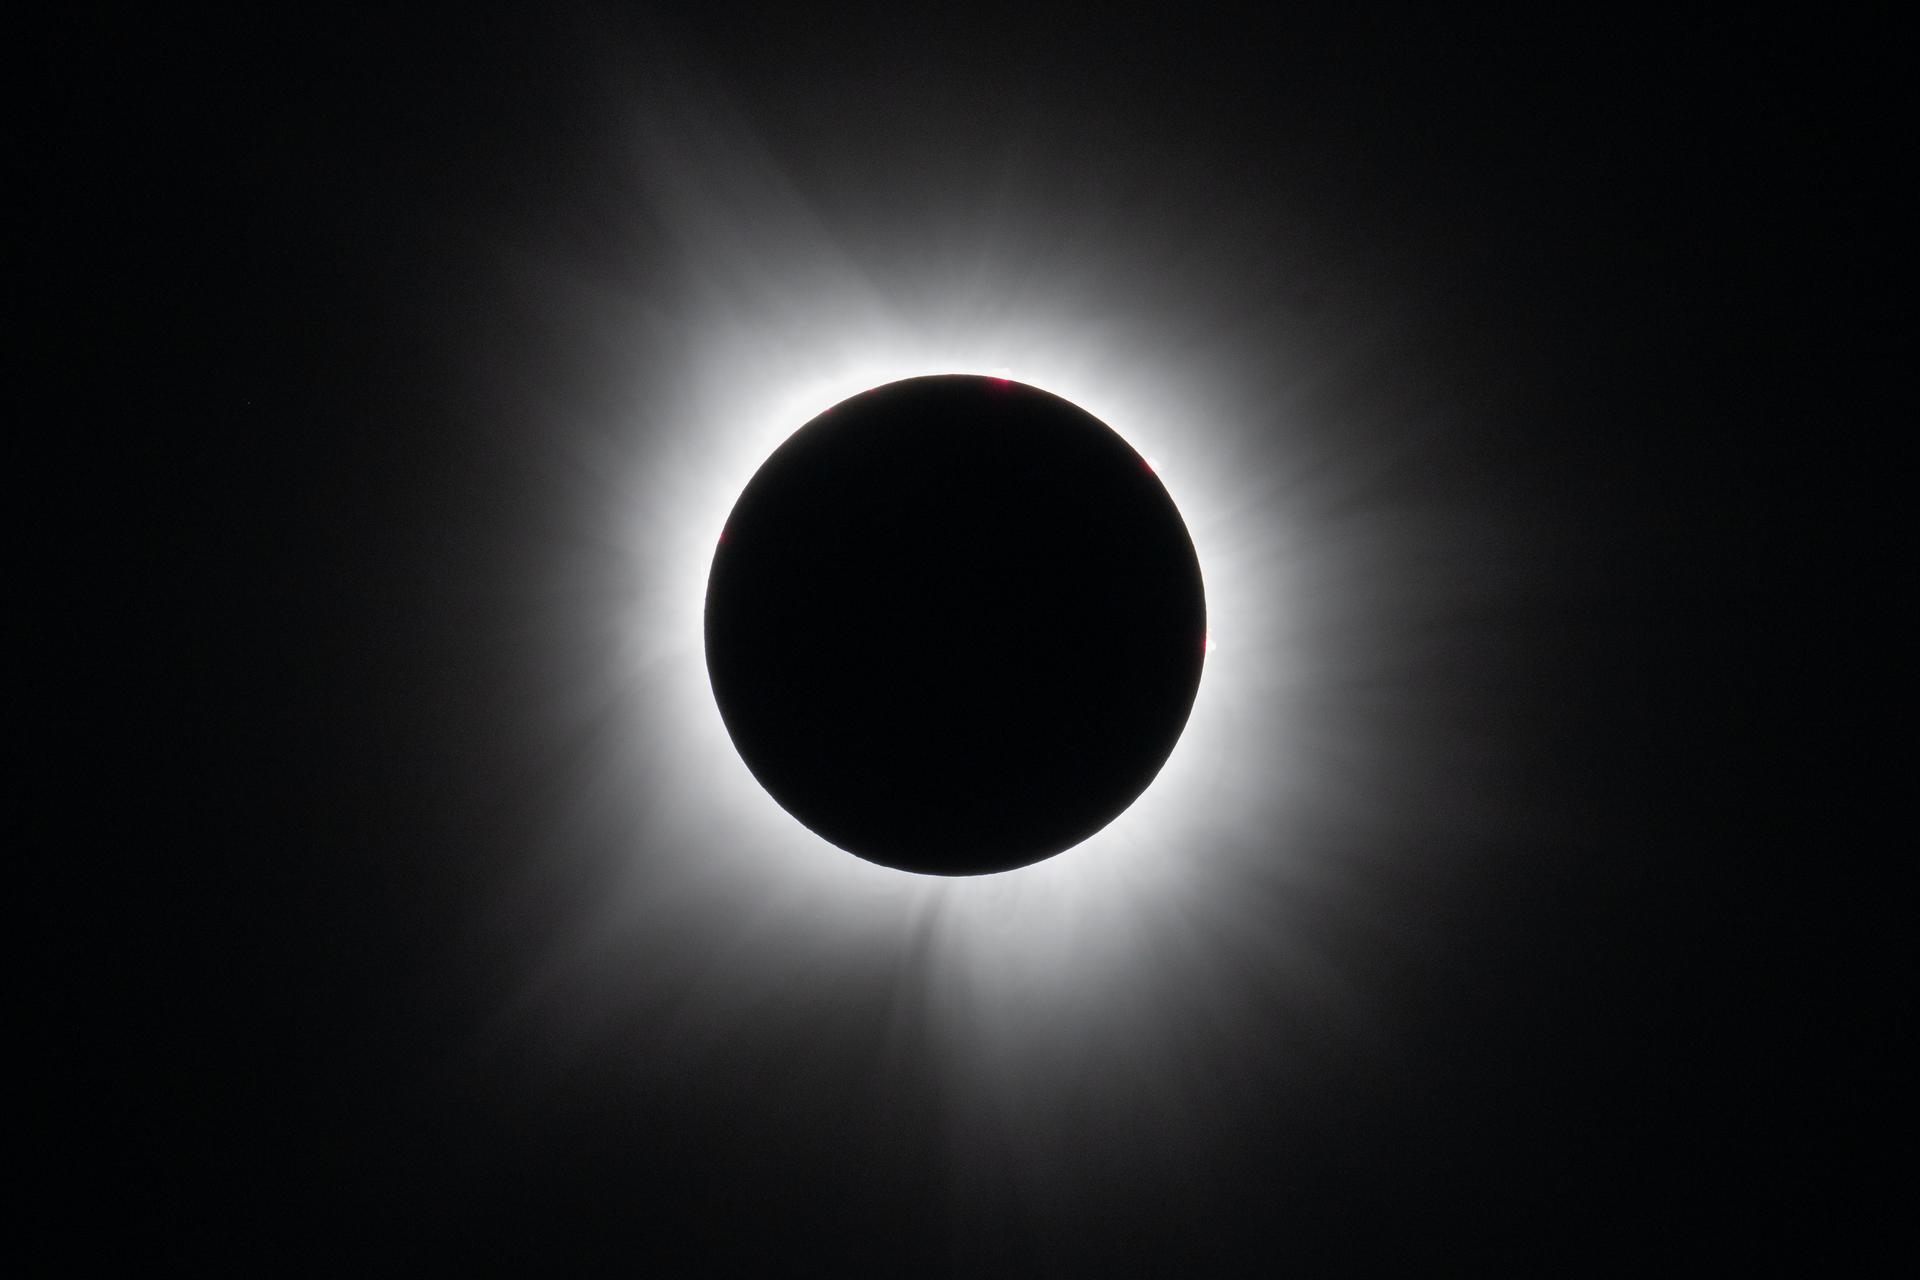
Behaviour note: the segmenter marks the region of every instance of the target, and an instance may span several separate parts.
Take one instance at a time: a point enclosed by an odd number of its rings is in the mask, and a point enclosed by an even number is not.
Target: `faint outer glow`
[[[1376,727],[1412,660],[1401,638],[1443,625],[1479,533],[1456,515],[1380,504],[1368,486],[1419,431],[1417,386],[1329,368],[1345,346],[1365,353],[1365,335],[1318,334],[1310,350],[1276,352],[1267,332],[1240,348],[1173,267],[1162,278],[1126,245],[1068,241],[967,258],[855,259],[859,227],[833,234],[720,101],[682,98],[639,114],[634,142],[647,196],[631,213],[665,261],[623,283],[558,281],[556,316],[595,316],[612,387],[574,439],[584,532],[614,565],[556,631],[605,635],[607,654],[568,691],[590,747],[568,761],[546,861],[528,873],[577,886],[551,951],[502,1010],[502,1021],[539,1023],[541,1046],[593,1043],[636,1021],[635,1072],[698,1061],[701,1048],[767,1009],[832,1010],[838,993],[882,980],[897,994],[899,1051],[937,1060],[950,1078],[945,1113],[1016,1148],[1052,1122],[1046,1109],[1097,1088],[1128,1099],[1129,1120],[1174,1143],[1187,1093],[1237,1086],[1181,1067],[1183,1046],[1234,1033],[1249,1016],[1231,1002],[1252,965],[1289,1018],[1337,1007],[1329,1021],[1366,1017],[1367,1002],[1316,946],[1335,914],[1366,917],[1364,876],[1346,851],[1413,801],[1437,774]],[[864,863],[800,827],[753,779],[727,737],[706,674],[701,624],[707,577],[730,510],[751,476],[790,433],[843,398],[902,378],[943,372],[1015,377],[1082,406],[1147,458],[1181,512],[1196,547],[1208,603],[1207,663],[1187,727],[1157,780],[1114,822],[1081,845],[1018,872],[962,879],[917,876]],[[1312,420],[1362,387],[1405,384],[1404,401],[1375,397],[1332,426]],[[1447,799],[1456,824],[1497,808],[1457,789]],[[618,855],[589,863],[580,829],[615,847]]]

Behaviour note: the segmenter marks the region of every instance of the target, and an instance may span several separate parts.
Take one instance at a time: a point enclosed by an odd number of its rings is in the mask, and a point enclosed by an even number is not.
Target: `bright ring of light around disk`
[[[1286,594],[1270,544],[1283,521],[1236,498],[1245,481],[1217,441],[1248,429],[1244,412],[1205,380],[1211,370],[1148,360],[1144,335],[1102,330],[1066,342],[1058,335],[1085,329],[1040,312],[1019,323],[976,324],[971,336],[911,328],[883,310],[836,300],[829,292],[820,324],[796,320],[777,335],[756,314],[736,325],[718,316],[663,413],[672,428],[649,430],[625,485],[609,487],[610,517],[624,521],[633,590],[623,613],[629,737],[604,763],[613,810],[630,813],[628,876],[600,899],[590,936],[625,936],[665,918],[703,920],[709,939],[733,936],[740,957],[779,956],[783,972],[837,971],[931,945],[941,986],[1000,1002],[996,1021],[1010,1031],[1026,1022],[1025,1001],[1153,991],[1156,937],[1184,927],[1180,904],[1204,899],[1251,833],[1273,838],[1273,808],[1291,794],[1281,722],[1261,702],[1286,679],[1291,637],[1276,625]],[[910,876],[848,855],[794,821],[755,780],[729,739],[705,669],[701,626],[709,569],[731,507],[760,465],[796,428],[849,395],[905,378],[956,370],[1020,380],[1085,408],[1150,463],[1186,523],[1206,587],[1207,666],[1184,731],[1152,785],[1117,818],[1070,852],[1003,877]],[[939,1017],[962,1017],[959,1007],[939,998]]]

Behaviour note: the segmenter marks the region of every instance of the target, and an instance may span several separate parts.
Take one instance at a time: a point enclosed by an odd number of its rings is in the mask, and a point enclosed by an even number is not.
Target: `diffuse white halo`
[[[1166,1045],[1235,1036],[1252,1020],[1234,1001],[1280,997],[1297,1008],[1361,1007],[1314,945],[1330,898],[1362,893],[1329,862],[1321,832],[1363,806],[1372,740],[1302,692],[1346,637],[1328,624],[1330,592],[1363,571],[1352,538],[1305,525],[1296,500],[1336,485],[1344,460],[1326,456],[1327,434],[1295,420],[1311,410],[1313,380],[1286,361],[1321,360],[1338,337],[1322,334],[1314,351],[1254,357],[1223,336],[1199,293],[1180,308],[1175,267],[1149,279],[1138,261],[1076,243],[1058,267],[974,268],[947,282],[873,276],[830,247],[809,212],[741,136],[689,141],[675,133],[654,208],[679,268],[651,278],[617,336],[626,387],[589,430],[604,446],[580,467],[592,527],[617,567],[587,625],[607,629],[613,656],[582,683],[603,690],[609,726],[564,819],[592,827],[621,852],[594,867],[592,893],[508,1014],[633,1046],[653,1060],[699,1053],[769,1009],[826,1011],[880,977],[894,987],[902,1035],[975,1101],[953,1119],[1014,1106],[998,1082],[1024,1080],[1024,1107],[1075,1088],[1106,1062],[1165,1063]],[[701,623],[707,577],[722,524],[749,478],[785,438],[828,406],[869,387],[934,372],[1011,376],[1077,403],[1155,461],[1197,547],[1214,643],[1186,729],[1156,781],[1109,827],[1061,855],[1010,873],[965,879],[918,876],[869,864],[812,836],[758,787],[728,740],[706,676]],[[1400,554],[1428,532],[1405,523],[1384,536]],[[1216,1082],[1164,1076],[1166,1099]],[[686,158],[695,153],[732,171],[717,183]],[[1319,441],[1321,456],[1294,463],[1293,441]],[[1258,989],[1243,982],[1249,962],[1263,973]],[[1350,445],[1357,460],[1378,434]]]

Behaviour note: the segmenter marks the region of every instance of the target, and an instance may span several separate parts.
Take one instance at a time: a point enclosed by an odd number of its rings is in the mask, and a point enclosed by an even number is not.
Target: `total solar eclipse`
[[[754,475],[731,512],[709,575],[704,626],[709,679],[730,738],[754,777],[789,814],[828,842],[869,861],[909,872],[954,876],[1009,871],[1064,852],[1109,824],[1148,787],[1177,743],[1197,693],[1205,647],[1205,600],[1196,554],[1181,515],[1148,464],[1112,429],[1068,401],[1032,386],[990,377],[941,375],[895,381],[832,406],[788,438]]]

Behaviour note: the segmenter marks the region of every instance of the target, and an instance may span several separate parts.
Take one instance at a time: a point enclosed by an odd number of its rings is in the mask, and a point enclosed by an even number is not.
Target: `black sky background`
[[[70,725],[87,747],[58,772],[107,780],[52,846],[90,868],[55,970],[76,985],[56,1018],[56,1060],[80,1096],[52,1185],[75,1215],[49,1246],[317,1271],[584,1266],[710,1274],[818,1265],[987,1273],[1341,1271],[1398,1264],[1846,1253],[1886,1202],[1851,1174],[1886,1074],[1881,1023],[1853,1019],[1870,967],[1853,946],[1874,930],[1840,820],[1863,737],[1812,701],[1845,663],[1812,642],[1834,544],[1815,512],[1831,482],[1862,470],[1910,324],[1896,316],[1892,43],[1861,33],[1592,17],[1523,28],[1221,9],[1161,16],[714,5],[683,12],[571,8],[506,17],[209,16],[69,29],[53,43],[70,148],[42,240],[80,268],[48,323],[90,458],[65,525],[102,551],[75,568]],[[579,884],[500,905],[544,847],[545,745],[518,737],[538,696],[495,583],[524,579],[571,520],[563,481],[527,463],[544,408],[592,391],[594,321],[540,314],[495,271],[498,245],[547,246],[629,283],[671,273],[668,247],[613,234],[650,179],[616,156],[623,87],[672,82],[738,112],[825,225],[866,228],[868,262],[910,259],[930,212],[977,201],[980,236],[1065,212],[1138,253],[1183,252],[1219,288],[1238,360],[1306,324],[1390,305],[1429,377],[1478,414],[1436,463],[1491,478],[1552,586],[1501,617],[1486,722],[1564,825],[1551,849],[1506,852],[1384,904],[1373,928],[1440,940],[1355,959],[1398,1010],[1393,1062],[1334,1054],[1301,1081],[1215,1100],[1204,1161],[1161,1169],[1125,1134],[1089,1132],[1057,1198],[949,1191],[936,1156],[940,1090],[910,1077],[874,1116],[863,999],[829,1027],[771,1010],[704,1071],[622,1089],[590,1063],[530,1104],[516,1075],[455,1065]],[[1228,1039],[1257,1065],[1263,1030]]]

